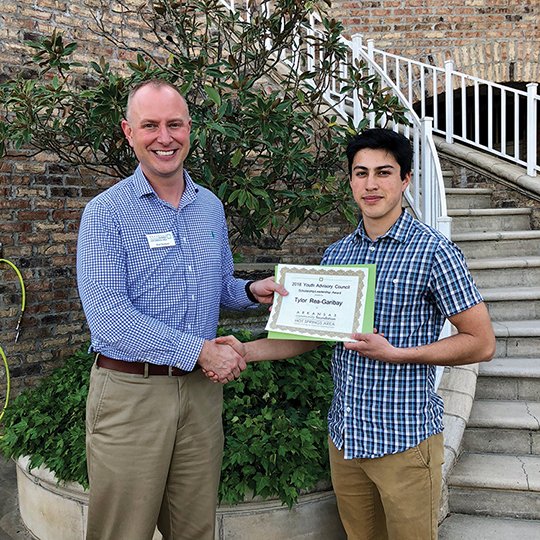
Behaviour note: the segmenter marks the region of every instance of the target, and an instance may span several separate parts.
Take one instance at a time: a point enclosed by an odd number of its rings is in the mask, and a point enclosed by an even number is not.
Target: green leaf
[[[240,162],[243,156],[242,151],[240,148],[237,148],[234,153],[231,159],[231,165],[234,167],[236,167]]]
[[[218,91],[214,88],[210,86],[205,86],[204,89],[208,97],[219,107],[221,104],[221,98]]]

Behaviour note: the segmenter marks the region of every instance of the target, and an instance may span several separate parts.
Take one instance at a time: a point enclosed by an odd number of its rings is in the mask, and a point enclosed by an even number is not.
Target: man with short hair
[[[94,198],[85,208],[80,227],[77,258],[78,287],[90,329],[92,349],[98,354],[92,368],[87,406],[87,454],[90,489],[87,536],[88,540],[150,540],[157,525],[165,540],[213,540],[223,444],[222,414],[222,387],[205,378],[204,371],[211,370],[222,383],[235,379],[245,367],[244,359],[229,345],[215,343],[220,304],[231,309],[246,309],[258,302],[270,303],[275,291],[287,293],[270,278],[251,282],[235,278],[223,206],[213,193],[194,182],[183,166],[190,147],[191,120],[186,101],[174,86],[163,80],[147,80],[130,92],[123,130],[140,163],[134,174]]]
[[[356,341],[336,344],[332,360],[334,394],[328,417],[331,472],[340,515],[349,540],[427,540],[437,538],[437,532],[443,457],[443,401],[435,392],[436,366],[449,366],[487,361],[494,355],[495,340],[488,312],[468,270],[462,252],[440,233],[415,219],[402,208],[402,196],[411,180],[412,149],[408,139],[392,130],[373,128],[353,137],[347,148],[351,189],[363,217],[356,230],[326,249],[322,265],[376,264],[375,333],[352,335]],[[244,344],[246,362],[288,358],[314,348],[321,343],[264,339]],[[438,341],[445,319],[455,326],[457,333]],[[228,337],[218,340],[241,348]]]

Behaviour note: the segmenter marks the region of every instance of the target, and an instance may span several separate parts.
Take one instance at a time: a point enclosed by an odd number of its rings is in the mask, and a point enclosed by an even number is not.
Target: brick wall
[[[360,2],[344,0],[333,2],[332,15],[344,23],[348,36],[359,32],[366,39],[374,39],[375,47],[417,60],[442,66],[445,60],[454,60],[455,70],[498,82],[519,81],[535,82],[540,80],[540,2],[536,0],[457,0],[378,0]]]
[[[88,338],[75,284],[75,250],[77,229],[81,211],[88,199],[109,185],[112,179],[73,170],[50,156],[33,157],[22,153],[12,159],[4,159],[0,164],[0,256],[11,260],[22,270],[27,288],[27,307],[18,344],[13,343],[18,312],[19,290],[13,272],[5,265],[0,265],[0,343],[8,355],[13,378],[13,389],[15,394],[64,359]],[[345,22],[348,33],[360,32],[376,39],[377,46],[424,60],[454,58],[457,69],[498,80],[538,80],[539,0],[473,0],[463,7],[463,2],[451,0],[442,3],[432,0],[355,2],[333,1],[333,16]],[[118,34],[134,45],[145,30],[140,18],[119,8],[117,3],[94,0],[71,2],[56,0],[3,0],[0,10],[0,81],[17,71],[30,69],[23,64],[32,56],[22,40],[50,34],[53,28],[63,32],[67,40],[76,40],[80,45],[74,59],[83,63],[102,55],[114,66],[122,65],[127,57],[95,32],[94,15],[103,13]],[[278,253],[245,248],[246,260],[267,261],[281,257],[284,262],[318,262],[325,246],[350,231],[351,227],[332,218],[327,218],[320,223],[309,223],[285,244]],[[5,392],[4,371],[0,367],[0,405]]]

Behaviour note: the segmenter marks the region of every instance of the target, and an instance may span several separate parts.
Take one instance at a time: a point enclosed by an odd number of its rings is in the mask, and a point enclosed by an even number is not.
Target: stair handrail
[[[349,53],[344,60],[339,60],[334,71],[341,74],[339,78],[330,78],[324,94],[326,100],[340,116],[346,119],[352,118],[356,126],[365,117],[359,97],[354,93],[342,91],[343,81],[352,66],[360,60],[365,61],[371,74],[376,74],[388,92],[394,95],[405,109],[405,116],[410,124],[406,126],[391,122],[392,129],[402,132],[410,138],[414,151],[411,187],[406,190],[405,197],[412,211],[420,220],[436,229],[449,238],[451,233],[451,218],[448,217],[443,176],[433,137],[433,123],[430,117],[420,118],[409,101],[392,79],[374,60],[374,48],[363,46],[361,35],[355,35],[351,41],[340,35],[341,42],[348,47]],[[280,59],[289,69],[300,70],[305,66],[310,70],[316,69],[318,57],[317,52],[309,39],[306,39],[302,47],[296,47]],[[220,0],[221,4],[234,13],[238,13],[241,21],[250,22],[254,8],[260,7],[259,14],[269,16],[271,8],[271,0],[262,0],[258,5],[251,0]],[[307,36],[324,35],[317,27],[324,22],[318,13],[312,11],[307,22],[299,26],[298,33],[298,41],[302,33]],[[272,41],[268,38],[264,43],[268,51],[272,49]],[[370,114],[369,122],[372,127],[376,124],[375,115]],[[387,119],[381,117],[379,124],[384,125]]]

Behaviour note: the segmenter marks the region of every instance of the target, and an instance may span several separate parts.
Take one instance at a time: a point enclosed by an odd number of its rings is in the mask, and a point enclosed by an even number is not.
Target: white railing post
[[[368,69],[369,75],[374,75],[375,73],[372,66],[375,64],[374,41],[372,38],[367,41],[367,54],[370,61],[368,64]],[[369,123],[370,128],[375,127],[375,114],[373,111],[368,113]]]
[[[361,57],[360,53],[362,45],[362,36],[359,34],[354,34],[352,37],[352,62],[353,66],[357,68]],[[363,113],[359,96],[360,89],[353,92],[353,120],[355,128],[358,126],[363,117]]]
[[[446,142],[452,143],[453,141],[454,124],[453,126],[454,110],[453,85],[452,75],[454,68],[453,62],[450,59],[445,62],[445,103],[446,133]]]
[[[420,131],[421,173],[420,186],[422,194],[422,211],[423,221],[436,229],[436,207],[437,203],[436,196],[436,189],[435,182],[433,182],[432,159],[430,152],[430,147],[427,140],[432,136],[432,118],[428,117],[420,118],[421,127]]]
[[[536,176],[536,168],[538,159],[537,138],[537,124],[538,116],[537,109],[540,102],[536,99],[538,83],[529,83],[527,86],[527,151],[526,159],[527,163],[527,174],[530,176]]]

